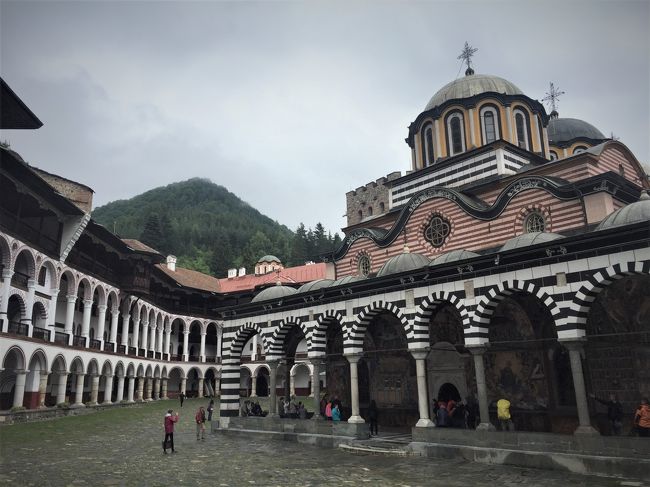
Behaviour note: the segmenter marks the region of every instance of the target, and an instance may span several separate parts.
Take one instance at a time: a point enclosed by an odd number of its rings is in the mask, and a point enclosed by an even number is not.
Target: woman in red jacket
[[[174,425],[179,419],[178,413],[173,414],[173,410],[170,409],[165,416],[164,421],[165,438],[163,442],[163,450],[165,455],[167,452],[167,441],[169,440],[170,448],[171,446],[172,453],[175,453],[173,436],[174,430]]]

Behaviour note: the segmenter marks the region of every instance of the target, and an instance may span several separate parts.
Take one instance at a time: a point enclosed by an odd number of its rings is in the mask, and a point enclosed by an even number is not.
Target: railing
[[[215,356],[206,356],[206,363],[215,363],[220,364],[221,362],[221,357]]]
[[[30,277],[28,275],[18,271],[14,271],[14,273],[11,279],[11,284],[12,286],[21,288],[26,290],[28,285],[28,281]]]
[[[28,334],[28,325],[23,323],[10,321],[8,327],[8,332],[14,334],[27,336]]]
[[[133,356],[137,355],[137,348],[135,347],[129,347],[128,350],[128,354]]]
[[[124,345],[118,345],[117,348],[117,352],[120,353],[125,354],[126,352],[126,346]]]
[[[195,355],[190,355],[189,357],[189,361],[192,362],[199,362],[199,356]]]
[[[155,354],[155,358],[161,360],[162,358],[162,353],[160,352],[156,352]]]
[[[68,345],[69,338],[69,334],[63,332],[55,331],[54,343],[56,343],[64,345]]]
[[[113,352],[114,350],[114,345],[116,345],[112,342],[105,342],[104,345],[104,350],[106,351]]]
[[[137,354],[140,356],[146,357],[146,350],[142,348],[138,348]]]
[[[73,338],[73,346],[81,347],[85,347],[86,345],[86,337],[81,336],[77,335],[74,335]]]
[[[101,341],[99,340],[91,339],[90,342],[90,348],[93,349],[100,350],[101,348]]]
[[[45,341],[49,341],[50,339],[50,330],[45,329],[38,327],[34,327],[33,330],[32,334],[33,338],[37,338]]]
[[[153,358],[154,356],[154,351],[148,350],[146,356],[148,358]]]
[[[179,355],[171,355],[171,361],[181,361],[182,357]]]

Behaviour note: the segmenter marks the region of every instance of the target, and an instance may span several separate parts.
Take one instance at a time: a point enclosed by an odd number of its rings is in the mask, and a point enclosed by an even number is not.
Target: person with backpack
[[[638,433],[640,437],[650,437],[650,406],[647,398],[643,398],[640,405],[635,412],[634,423],[637,428]]]
[[[195,417],[196,425],[197,440],[205,440],[205,424],[206,418],[205,411],[204,407],[201,406],[197,412]]]
[[[591,397],[603,405],[607,406],[607,416],[610,423],[611,433],[614,436],[619,436],[622,430],[623,408],[616,395],[612,393],[609,396],[609,400],[605,400],[597,397],[593,394],[590,394]]]
[[[164,454],[167,454],[167,448],[170,446],[172,453],[175,453],[173,436],[175,423],[177,423],[179,419],[178,412],[174,415],[172,409],[169,409],[164,419],[164,425],[165,437],[162,445]]]

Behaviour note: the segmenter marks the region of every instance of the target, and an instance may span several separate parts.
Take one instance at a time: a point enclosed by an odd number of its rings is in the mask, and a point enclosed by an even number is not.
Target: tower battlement
[[[346,207],[347,225],[350,226],[359,223],[368,218],[386,213],[389,208],[389,200],[390,186],[388,183],[401,177],[401,171],[396,171],[377,179],[346,193]]]

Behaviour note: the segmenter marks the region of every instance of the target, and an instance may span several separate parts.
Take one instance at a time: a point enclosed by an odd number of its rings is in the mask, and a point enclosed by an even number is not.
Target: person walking
[[[183,407],[183,403],[186,396],[185,396],[184,392],[181,391],[179,395],[180,402],[180,406],[181,408]]]
[[[635,412],[634,423],[637,429],[638,433],[640,437],[650,437],[650,405],[647,398],[643,398],[640,405]]]
[[[195,416],[196,426],[197,441],[205,439],[205,423],[206,419],[205,410],[201,405]]]
[[[617,396],[614,394],[609,394],[609,400],[605,400],[597,397],[593,393],[589,396],[607,407],[607,416],[610,423],[611,433],[614,436],[619,436],[622,430],[623,408],[622,404],[618,400]]]
[[[378,411],[377,406],[375,400],[372,400],[369,407],[368,412],[368,416],[370,423],[370,432],[371,436],[378,436]]]
[[[173,436],[174,430],[174,425],[179,419],[178,412],[174,415],[172,409],[169,409],[164,419],[164,425],[165,437],[162,445],[164,454],[167,454],[168,440],[169,442],[169,446],[171,449],[172,453],[175,453]]]
[[[212,421],[212,416],[214,409],[214,401],[215,400],[211,399],[208,406],[207,410],[208,414],[208,418],[207,419],[208,421]]]
[[[503,431],[515,431],[514,424],[511,417],[510,408],[511,403],[507,399],[503,398],[497,401],[497,412],[500,428]]]

